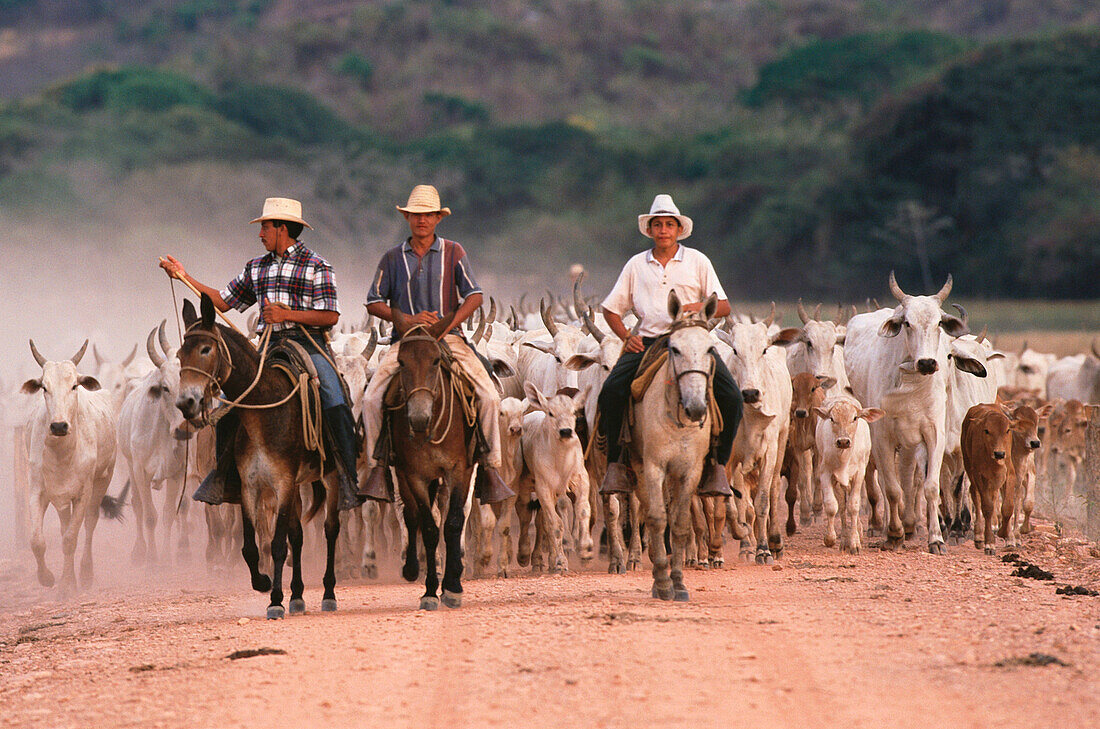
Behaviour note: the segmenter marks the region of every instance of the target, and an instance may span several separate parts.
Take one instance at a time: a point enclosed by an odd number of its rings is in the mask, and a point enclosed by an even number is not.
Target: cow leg
[[[514,510],[508,505],[496,505],[493,512],[497,514],[497,526],[495,538],[500,540],[497,546],[498,563],[497,574],[499,578],[508,578],[515,557],[513,543],[511,535],[511,528]]]
[[[86,589],[92,586],[94,579],[94,573],[92,551],[92,542],[94,533],[98,523],[101,498],[94,498],[94,494],[105,494],[110,478],[101,479],[93,491],[93,498],[88,498],[84,505],[83,513],[84,547],[81,560],[80,581],[80,588]]]
[[[575,472],[573,485],[576,498],[574,504],[575,526],[578,533],[575,541],[580,559],[586,564],[595,557],[595,546],[592,538],[593,520],[592,509],[589,496],[592,490],[588,474],[583,465]]]
[[[860,471],[852,475],[850,483],[846,493],[846,501],[843,512],[846,516],[842,523],[842,539],[841,546],[842,550],[854,555],[860,552],[862,546],[860,516],[862,508],[862,499],[864,472]]]
[[[645,522],[649,537],[649,555],[651,560],[653,578],[652,597],[670,601],[674,595],[670,572],[669,558],[663,537],[667,526],[667,519],[662,488],[664,476],[664,469],[653,463],[646,463],[642,469],[643,477],[636,490],[639,496],[641,508],[645,515]]]
[[[568,572],[568,563],[565,556],[563,540],[564,536],[563,523],[556,506],[558,500],[549,486],[542,479],[536,478],[535,485],[535,492],[542,507],[538,514],[538,540],[543,548],[537,551],[545,555],[546,561],[545,566],[551,573]],[[559,493],[565,489],[561,488]]]
[[[723,540],[726,523],[726,502],[729,498],[717,497],[708,497],[703,499],[704,514],[707,519],[709,538],[708,549],[711,566],[718,568],[724,566],[723,547]]]
[[[478,550],[477,555],[477,576],[484,577],[490,573],[495,555],[495,546],[494,539],[497,523],[497,517],[492,505],[478,504],[471,515],[471,519],[477,535]]]
[[[464,555],[461,538],[466,519],[465,508],[467,494],[460,488],[451,490],[448,508],[444,524],[444,539],[446,547],[446,553],[442,589],[442,603],[450,608],[459,608],[461,604],[463,590],[461,582]],[[465,483],[469,483],[468,474]]]
[[[771,500],[770,487],[770,478],[766,478],[762,468],[758,478],[757,487],[753,500],[755,518],[753,531],[756,543],[755,562],[762,565],[774,563],[774,557],[769,549],[767,539]]]
[[[1023,520],[1019,530],[1023,534],[1031,533],[1032,529],[1030,518],[1034,507],[1036,479],[1035,472],[1034,455],[1026,460],[1023,471],[1020,475]]]
[[[63,569],[59,585],[60,593],[67,596],[74,594],[77,588],[75,566],[75,554],[80,530],[87,505],[90,500],[90,489],[84,488],[76,499],[72,500],[71,504],[64,509],[65,517],[62,521],[62,531]]]
[[[187,504],[180,500],[183,484],[183,478],[171,478],[165,480],[164,485],[163,525],[164,545],[165,552],[169,552],[174,528],[178,530],[176,550],[176,557],[177,563],[183,563],[188,560],[190,548],[187,526],[186,513]],[[179,508],[177,512],[177,503]]]
[[[642,520],[642,512],[640,500],[635,492],[627,495],[628,503],[628,514],[630,534],[628,553],[626,567],[629,572],[640,568],[642,555],[642,536],[641,532]]]
[[[697,494],[693,494],[688,505],[690,523],[692,528],[686,538],[684,562],[685,566],[698,566],[702,568],[707,566],[707,525],[703,511],[702,498]],[[670,525],[672,521],[670,517]]]
[[[882,499],[877,480],[874,459],[870,458],[863,477],[863,482],[867,497],[869,516],[869,520],[867,532],[869,537],[879,533],[883,527],[883,521],[878,507]]]
[[[995,555],[995,538],[993,530],[993,522],[995,511],[995,490],[987,483],[983,483],[981,490],[980,488],[981,508],[983,516],[983,533],[984,553],[988,555]]]
[[[131,496],[131,503],[134,515],[135,529],[135,540],[131,555],[131,562],[135,564],[143,564],[152,553],[155,562],[155,543],[151,545],[147,544],[146,536],[147,504],[151,504],[151,490],[144,472],[131,464],[130,468]]]
[[[814,449],[810,449],[806,452],[810,455],[807,464],[807,474],[803,477],[806,483],[813,489],[812,502],[812,513],[815,518],[823,514],[823,492],[820,487],[820,483],[813,478],[819,467],[820,458]]]
[[[884,507],[885,537],[883,550],[896,550],[900,548],[904,537],[904,529],[901,516],[902,489],[898,477],[899,465],[891,444],[886,437],[872,438],[873,455],[880,484],[882,488],[885,502]],[[873,437],[875,427],[880,423],[873,423],[871,427]]]
[[[532,484],[529,477],[525,477],[518,483],[516,488],[517,496],[514,507],[519,526],[517,561],[518,565],[522,567],[530,565],[533,547],[531,543],[530,530],[534,516],[534,511],[541,506],[532,500]]]
[[[780,434],[777,449],[772,455],[768,470],[767,480],[769,500],[769,508],[767,524],[768,548],[775,558],[781,558],[783,551],[782,533],[779,522],[780,516],[779,506],[781,495],[781,480],[779,471],[780,461],[787,442],[787,430]]]
[[[806,449],[795,454],[792,470],[792,477],[794,478],[799,501],[799,520],[801,525],[808,526],[814,523],[814,515],[820,513],[823,507],[823,496],[821,490],[815,487],[813,476],[813,449]]]
[[[604,526],[608,545],[608,572],[613,574],[626,572],[624,557],[625,546],[623,538],[622,525],[620,520],[621,512],[621,501],[617,495],[606,495],[602,497]]]
[[[832,547],[836,544],[837,536],[835,525],[838,508],[837,489],[841,488],[831,473],[823,471],[819,476],[820,488],[823,494],[823,501],[825,528],[823,543],[825,547]]]
[[[924,434],[928,460],[923,486],[926,509],[926,520],[929,552],[933,554],[946,555],[947,551],[941,529],[939,516],[940,508],[940,479],[945,445],[942,433],[938,433],[932,428],[926,428]]]
[[[34,504],[34,513],[32,518],[30,539],[31,549],[37,564],[37,578],[40,584],[46,587],[53,587],[56,578],[46,565],[45,558],[46,543],[43,533],[43,523],[45,513],[49,505],[49,501],[43,493],[39,483],[38,496]]]
[[[792,456],[790,463],[786,478],[787,478],[786,487],[784,494],[787,507],[787,516],[785,528],[788,536],[797,533],[797,522],[795,516],[796,511],[795,507],[798,500],[798,490],[799,486],[797,461]]]
[[[897,469],[902,500],[901,506],[904,535],[906,539],[912,538],[916,530],[916,518],[917,498],[914,483],[917,455],[915,447],[903,446],[898,450]]]

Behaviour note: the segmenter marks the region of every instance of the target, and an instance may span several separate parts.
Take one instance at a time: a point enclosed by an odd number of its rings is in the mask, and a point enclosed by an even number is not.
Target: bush
[[[423,99],[431,114],[434,124],[450,124],[468,122],[483,124],[488,122],[490,114],[487,106],[481,102],[468,100],[460,96],[431,91],[424,94]]]
[[[206,106],[212,102],[213,96],[208,90],[184,76],[172,72],[140,67],[126,67],[119,69],[101,69],[63,85],[57,90],[58,100],[64,106],[76,112],[86,112],[108,107],[120,110],[135,108],[151,111],[162,111],[177,105]]]
[[[306,92],[281,86],[250,84],[242,84],[230,88],[216,104],[216,109],[227,118],[238,122],[261,136],[274,136],[305,143],[323,143],[346,139],[351,133],[350,127],[332,111]]]
[[[361,88],[369,88],[373,77],[374,71],[373,66],[369,60],[358,54],[349,52],[343,55],[335,65],[335,70],[339,73],[353,77]]]

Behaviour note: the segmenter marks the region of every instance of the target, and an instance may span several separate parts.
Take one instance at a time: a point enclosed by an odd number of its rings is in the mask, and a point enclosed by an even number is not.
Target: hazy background
[[[163,318],[173,319],[171,292],[155,259],[171,252],[201,281],[220,287],[261,251],[252,219],[268,195],[298,197],[313,227],[302,239],[334,264],[345,318],[360,321],[366,288],[381,253],[408,232],[395,208],[416,183],[432,182],[454,212],[439,231],[467,245],[484,289],[502,300],[568,288],[567,266],[578,261],[589,269],[586,294],[604,294],[627,257],[645,246],[635,223],[657,193],[669,192],[696,224],[690,244],[709,254],[734,302],[807,301],[886,302],[886,274],[895,269],[904,289],[916,293],[938,289],[949,272],[977,327],[990,322],[995,331],[1056,330],[1078,333],[1051,348],[1081,352],[1100,318],[1100,7],[1087,0],[683,0],[586,0],[351,2],[340,0],[0,0],[0,290],[10,310],[0,321],[0,417],[11,423],[28,399],[11,391],[36,371],[26,343],[32,336],[47,358],[70,357],[88,336],[106,357],[121,358]],[[4,431],[0,458],[8,469],[12,438]],[[0,514],[10,514],[10,493],[0,488]],[[0,550],[10,532],[0,518]]]

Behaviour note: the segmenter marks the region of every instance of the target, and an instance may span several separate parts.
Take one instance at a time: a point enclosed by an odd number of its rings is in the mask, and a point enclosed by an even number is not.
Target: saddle
[[[293,385],[299,382],[304,374],[308,379],[308,386],[304,387],[300,394],[304,422],[308,421],[315,424],[315,433],[323,433],[324,422],[318,373],[307,349],[293,339],[282,339],[271,343],[270,342],[265,366],[269,366],[284,373]],[[307,449],[317,452],[323,464],[325,460],[324,438],[307,438],[305,445]],[[346,397],[348,393],[346,383],[341,375],[340,380]]]
[[[437,340],[441,350],[441,368],[445,374],[444,387],[453,387],[453,392],[461,401],[455,405],[465,413],[477,413],[478,402],[474,384],[455,359],[450,347],[444,340]],[[407,398],[399,375],[392,378],[383,396],[383,422],[373,456],[380,463],[388,464],[392,462],[392,420],[390,413],[405,406]],[[467,455],[471,464],[479,459],[490,450],[479,426],[471,429],[472,433],[467,439]]]

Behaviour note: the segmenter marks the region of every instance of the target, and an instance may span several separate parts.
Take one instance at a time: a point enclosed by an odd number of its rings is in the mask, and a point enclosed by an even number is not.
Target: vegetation
[[[928,30],[927,3],[916,0],[665,4],[646,0],[438,1],[338,3],[320,0],[290,19],[268,0],[96,3],[0,0],[0,25],[31,29],[67,13],[74,23],[111,29],[112,42],[84,50],[105,62],[0,105],[0,204],[10,210],[50,211],[43,197],[78,198],[87,164],[101,165],[121,188],[132,176],[205,161],[230,168],[277,164],[333,211],[350,243],[372,233],[365,212],[379,192],[420,178],[436,181],[456,214],[447,231],[500,254],[523,244],[541,252],[530,264],[551,270],[572,259],[615,267],[641,243],[631,221],[658,192],[670,192],[697,224],[693,242],[711,256],[731,291],[754,298],[863,297],[894,269],[906,290],[936,288],[951,271],[963,296],[1090,298],[1100,293],[1100,29],[1056,30],[1091,18],[1084,4],[1052,1],[1042,11],[1006,3],[1002,13],[975,14],[971,4],[946,0],[937,6],[936,30]],[[112,65],[113,58],[141,58],[142,64]],[[1020,27],[1043,28],[1044,35],[1020,36]]]

